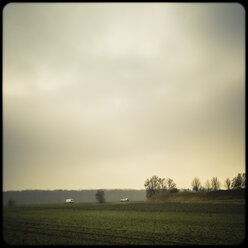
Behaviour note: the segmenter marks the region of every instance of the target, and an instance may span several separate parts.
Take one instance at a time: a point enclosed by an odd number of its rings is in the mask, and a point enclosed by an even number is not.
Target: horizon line
[[[11,190],[13,189],[9,190],[4,190],[1,192],[14,191],[75,191],[92,190],[145,190],[144,188],[142,189],[126,188],[97,188],[93,189],[27,189]]]

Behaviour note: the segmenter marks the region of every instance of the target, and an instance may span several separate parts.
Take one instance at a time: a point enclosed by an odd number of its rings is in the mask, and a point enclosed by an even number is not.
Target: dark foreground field
[[[178,203],[174,202],[160,203],[138,202],[128,202],[124,203],[106,203],[102,204],[94,203],[56,204],[20,206],[5,206],[3,209],[3,239],[7,244],[20,245],[119,245],[138,245],[142,244],[153,245],[189,245],[193,244],[212,245],[237,245],[243,242],[245,238],[245,206],[244,202],[232,202]]]

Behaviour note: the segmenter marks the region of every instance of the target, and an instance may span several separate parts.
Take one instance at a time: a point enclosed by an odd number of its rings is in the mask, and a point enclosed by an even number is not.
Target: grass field
[[[12,245],[189,245],[193,244],[202,245],[237,245],[243,242],[245,238],[245,206],[244,202],[213,202],[183,203],[176,202],[158,203],[144,202],[106,203],[102,204],[96,203],[50,204],[19,206],[3,206],[3,238],[6,243]]]

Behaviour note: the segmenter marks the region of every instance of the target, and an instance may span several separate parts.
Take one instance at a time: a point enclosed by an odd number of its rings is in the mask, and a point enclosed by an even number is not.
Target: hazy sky
[[[15,4],[5,5],[3,12],[3,190],[40,189],[68,189],[129,188],[142,189],[146,178],[156,175],[174,180],[178,188],[189,188],[193,178],[197,175],[203,184],[214,176],[218,177],[223,184],[226,177],[234,178],[238,172],[245,172],[245,9],[238,3],[62,3],[49,3]]]

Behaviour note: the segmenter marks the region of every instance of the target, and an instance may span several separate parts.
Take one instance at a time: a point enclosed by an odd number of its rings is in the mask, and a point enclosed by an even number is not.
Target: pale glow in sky
[[[245,172],[245,11],[241,4],[233,3],[19,3],[12,3],[5,6],[3,13],[3,190],[42,189],[71,189],[126,188],[143,189],[146,178],[156,175],[174,180],[178,188],[189,188],[194,177],[198,177],[203,184],[215,175],[223,183],[226,177],[232,178],[240,172]]]

